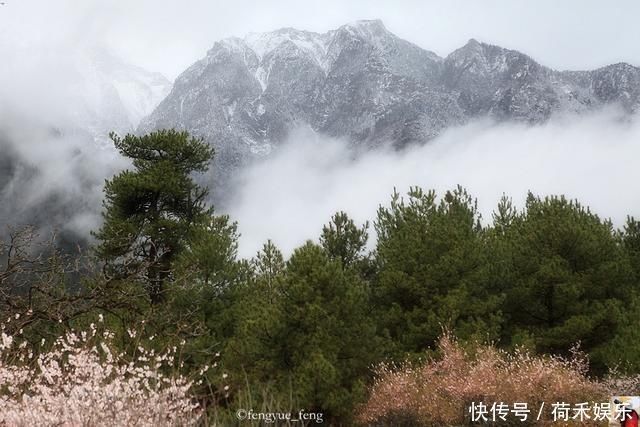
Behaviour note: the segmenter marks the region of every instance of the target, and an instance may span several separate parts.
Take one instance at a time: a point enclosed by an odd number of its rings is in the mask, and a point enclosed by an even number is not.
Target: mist
[[[485,223],[491,222],[491,214],[503,194],[511,197],[518,208],[522,208],[528,191],[541,196],[558,194],[577,199],[603,218],[611,218],[616,226],[622,226],[627,215],[640,216],[640,192],[633,190],[640,180],[640,169],[635,162],[640,156],[640,121],[638,117],[626,118],[615,109],[611,108],[592,115],[558,117],[543,125],[532,126],[520,124],[477,121],[464,126],[450,129],[432,141],[399,152],[384,148],[357,156],[346,141],[324,137],[304,128],[293,132],[286,144],[280,147],[271,158],[246,170],[238,180],[236,193],[224,208],[238,224],[241,235],[239,251],[242,256],[253,256],[267,239],[271,239],[287,254],[308,239],[317,239],[323,226],[337,210],[344,210],[358,223],[374,220],[379,205],[387,205],[394,189],[403,194],[412,186],[435,189],[439,195],[460,183],[476,198]],[[370,230],[370,245],[375,238],[375,232]]]
[[[110,130],[122,132],[127,119],[125,111],[114,111],[105,96],[106,90],[100,84],[95,59],[109,50],[104,41],[104,27],[98,19],[90,19],[100,7],[96,5],[75,7],[66,3],[53,7],[36,8],[8,2],[0,17],[3,25],[0,29],[0,57],[4,58],[0,71],[0,237],[4,236],[8,227],[35,226],[43,238],[54,232],[71,245],[89,240],[90,232],[100,226],[104,180],[130,164],[115,151],[107,136]],[[23,26],[18,18],[19,13],[29,17]]]
[[[100,225],[103,180],[127,165],[114,151],[100,148],[91,136],[82,131],[53,127],[42,122],[18,115],[5,113],[2,117],[7,121],[0,128],[0,149],[2,153],[0,168],[0,235],[6,233],[6,227],[36,226],[43,237],[54,232],[59,233],[69,244],[88,240],[90,232]]]
[[[0,50],[8,65],[0,70],[0,236],[5,235],[7,227],[36,226],[42,236],[57,232],[70,242],[86,240],[90,231],[99,225],[104,180],[127,165],[108,142],[106,132],[97,133],[95,125],[102,99],[87,92],[78,64],[87,58],[68,45],[53,43],[49,46],[40,45],[20,46]]]

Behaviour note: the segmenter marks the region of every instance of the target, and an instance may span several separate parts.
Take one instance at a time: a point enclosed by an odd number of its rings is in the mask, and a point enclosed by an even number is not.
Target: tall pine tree
[[[211,209],[206,206],[205,199],[207,190],[197,185],[192,178],[192,172],[205,172],[213,155],[213,149],[199,139],[190,137],[188,133],[171,130],[161,130],[143,136],[127,135],[123,138],[111,133],[111,138],[119,152],[124,156],[132,160],[133,170],[126,170],[105,182],[104,223],[95,236],[98,240],[97,254],[105,264],[107,272],[115,277],[136,277],[144,283],[153,304],[163,300],[163,289],[172,272],[172,263],[185,248],[193,227],[210,217]]]

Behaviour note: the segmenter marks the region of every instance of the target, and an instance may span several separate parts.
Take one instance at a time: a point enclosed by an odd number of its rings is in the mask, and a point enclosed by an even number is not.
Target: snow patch
[[[265,69],[263,65],[261,65],[256,69],[255,76],[256,80],[258,81],[262,89],[262,93],[266,90],[269,76],[270,69]]]
[[[234,101],[230,104],[224,105],[223,108],[225,119],[227,123],[231,122],[235,114],[236,109],[237,105],[237,101]]]
[[[244,136],[243,140],[249,147],[252,154],[259,156],[266,156],[270,154],[273,148],[272,144],[268,142],[260,142],[250,138]]]
[[[261,61],[270,53],[286,42],[291,42],[303,52],[307,54],[320,66],[325,70],[327,62],[326,59],[328,44],[328,35],[288,28],[266,33],[250,33],[244,40],[247,45],[251,48]]]

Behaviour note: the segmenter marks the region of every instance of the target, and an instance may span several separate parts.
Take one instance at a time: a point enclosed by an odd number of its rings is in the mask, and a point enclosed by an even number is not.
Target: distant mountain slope
[[[140,132],[169,127],[186,129],[209,140],[218,150],[217,178],[223,181],[237,168],[252,158],[265,155],[284,140],[293,127],[305,126],[334,137],[346,137],[354,146],[369,147],[389,142],[399,146],[432,138],[448,127],[482,116],[539,124],[557,113],[593,110],[603,105],[618,102],[629,112],[638,111],[640,104],[640,69],[627,64],[617,64],[593,71],[560,72],[540,65],[525,54],[472,40],[444,59],[390,33],[380,21],[359,21],[322,34],[287,28],[264,34],[252,34],[243,39],[231,38],[217,42],[202,60],[198,61],[178,77],[171,92],[139,127]]]
[[[69,89],[70,108],[76,115],[74,125],[78,128],[89,131],[96,136],[106,136],[110,131],[127,132],[135,130],[143,117],[147,116],[170,92],[171,84],[162,74],[148,71],[124,61],[104,48],[95,48],[78,55],[75,59],[73,68],[74,82]]]
[[[17,226],[27,224],[37,225],[44,230],[58,229],[66,235],[77,234],[86,238],[89,229],[98,223],[104,180],[123,165],[107,136],[110,131],[122,133],[133,132],[141,118],[149,113],[170,91],[171,83],[160,74],[150,72],[129,64],[102,48],[92,48],[74,52],[52,52],[49,56],[55,60],[41,62],[50,66],[40,66],[39,57],[20,52],[17,58],[25,58],[26,63],[0,70],[0,145],[0,238],[5,234],[7,225]]]

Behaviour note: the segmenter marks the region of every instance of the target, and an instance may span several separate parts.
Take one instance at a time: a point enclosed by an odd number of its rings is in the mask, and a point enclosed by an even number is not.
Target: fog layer
[[[357,222],[372,221],[380,204],[387,204],[394,189],[404,192],[414,185],[443,192],[459,184],[467,188],[478,201],[485,222],[491,219],[491,214],[502,194],[510,195],[520,208],[523,204],[528,190],[540,195],[561,194],[577,199],[603,217],[610,217],[616,225],[622,226],[627,215],[640,215],[640,192],[636,191],[640,176],[640,119],[624,119],[613,108],[593,115],[558,118],[544,125],[531,127],[523,124],[498,124],[482,121],[449,130],[433,141],[399,152],[382,149],[356,157],[345,141],[323,137],[305,129],[294,132],[286,145],[279,148],[273,157],[246,170],[239,181],[237,190],[224,209],[238,222],[241,234],[240,251],[243,256],[252,256],[268,238],[273,239],[287,254],[307,239],[316,239],[322,227],[334,212],[344,209]]]

